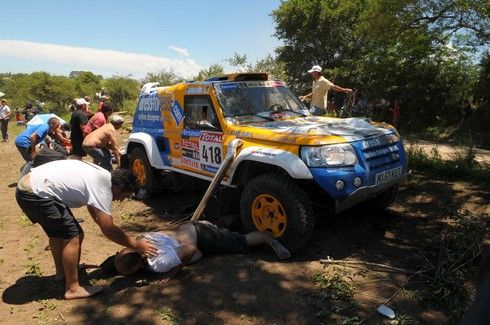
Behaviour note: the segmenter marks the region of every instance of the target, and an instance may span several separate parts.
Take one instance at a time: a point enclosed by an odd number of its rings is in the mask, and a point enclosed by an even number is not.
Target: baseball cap
[[[83,105],[88,105],[88,103],[84,98],[80,98],[76,100],[76,105],[80,106]]]
[[[318,65],[314,65],[309,71],[308,69],[308,73],[316,72],[320,73],[322,70],[322,68]]]
[[[114,124],[120,124],[124,123],[124,118],[122,116],[118,115],[113,115],[111,118],[111,122]]]

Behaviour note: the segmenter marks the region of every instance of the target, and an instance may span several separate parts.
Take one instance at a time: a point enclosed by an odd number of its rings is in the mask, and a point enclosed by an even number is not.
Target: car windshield
[[[234,118],[244,116],[257,116],[263,119],[270,120],[281,117],[304,116],[306,108],[298,98],[280,81],[247,81],[239,82],[214,84],[216,92],[225,117],[230,118]]]

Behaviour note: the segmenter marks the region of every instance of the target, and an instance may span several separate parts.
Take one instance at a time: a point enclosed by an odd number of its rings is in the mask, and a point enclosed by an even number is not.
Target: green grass
[[[27,275],[31,275],[42,276],[43,274],[43,273],[40,266],[39,261],[35,260],[34,259],[30,257],[28,263],[24,265],[25,269],[26,269],[25,274]]]
[[[479,166],[474,159],[474,148],[470,146],[466,147],[464,151],[453,154],[450,160],[443,159],[437,149],[433,148],[429,154],[420,147],[416,145],[412,145],[407,151],[408,160],[409,164],[409,168],[425,173],[434,178],[439,179],[463,180],[484,186],[490,186],[490,169],[486,166]]]
[[[19,217],[18,221],[19,225],[21,225],[23,227],[28,227],[33,225],[31,221],[29,219],[25,214],[23,214]]]
[[[161,320],[165,320],[166,321],[170,324],[174,325],[178,325],[179,324],[179,320],[178,319],[175,315],[173,311],[170,307],[162,307],[158,309],[157,309],[155,313]]]

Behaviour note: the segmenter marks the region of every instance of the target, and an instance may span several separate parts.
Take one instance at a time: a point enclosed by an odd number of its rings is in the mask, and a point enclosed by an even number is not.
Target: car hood
[[[362,118],[348,118],[344,119],[336,118],[310,116],[306,117],[265,122],[255,122],[233,126],[231,133],[239,138],[245,138],[267,140],[278,142],[293,143],[303,145],[317,145],[348,142],[356,141],[387,134],[393,133],[394,129],[390,125],[383,123],[374,123]]]

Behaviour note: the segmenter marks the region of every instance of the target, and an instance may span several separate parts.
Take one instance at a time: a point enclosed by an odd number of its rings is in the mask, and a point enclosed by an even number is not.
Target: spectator
[[[19,106],[15,111],[15,117],[17,126],[18,125],[25,125],[26,123],[25,119],[21,113],[20,110]]]
[[[350,93],[353,90],[349,88],[343,88],[334,84],[321,75],[322,68],[318,65],[314,65],[308,72],[313,79],[312,92],[306,95],[298,97],[302,101],[310,99],[311,101],[311,106],[310,111],[313,115],[320,116],[326,114],[326,110],[328,98],[328,91],[331,89],[338,92]]]
[[[78,159],[82,159],[86,154],[82,148],[83,138],[83,130],[88,121],[88,106],[86,101],[82,98],[76,100],[75,105],[75,110],[72,112],[70,122],[70,128],[71,130],[70,137],[72,148],[71,154],[73,158]]]
[[[122,126],[124,119],[119,116],[115,116],[111,119],[111,123],[106,124],[94,131],[88,134],[83,141],[83,148],[86,153],[92,157],[97,164],[107,170],[112,171],[112,160],[111,151],[114,156],[117,166],[120,167],[120,154],[117,145],[117,135],[116,131]]]
[[[116,243],[131,248],[148,257],[156,255],[156,248],[146,240],[136,240],[125,233],[113,223],[112,210],[112,201],[117,200],[121,201],[130,196],[136,186],[134,175],[128,170],[119,169],[110,173],[95,165],[85,162],[74,160],[60,160],[47,163],[35,168],[29,173],[21,178],[18,182],[16,193],[16,199],[19,205],[28,218],[34,223],[39,223],[49,238],[49,245],[54,262],[56,271],[55,280],[65,279],[65,299],[87,298],[101,291],[101,287],[88,285],[84,286],[80,285],[78,278],[79,264],[84,236],[83,231],[70,209],[85,206],[92,217],[106,237]]]
[[[465,99],[461,108],[461,114],[462,116],[459,126],[462,126],[464,122],[468,120],[472,114],[473,112],[471,104],[469,100],[467,98],[466,101]]]
[[[108,122],[109,116],[113,113],[113,109],[111,105],[107,104],[104,103],[104,104],[101,111],[93,115],[85,126],[83,130],[83,136],[85,137],[90,133],[99,128]]]
[[[51,117],[47,122],[42,124],[36,125],[28,126],[26,130],[17,136],[15,140],[15,144],[22,156],[26,163],[21,167],[21,174],[23,175],[28,172],[32,165],[32,160],[34,159],[36,152],[36,145],[42,142],[48,133],[49,132],[55,132],[60,126],[60,120],[56,117]]]
[[[33,107],[32,103],[28,102],[23,112],[24,114],[26,123],[30,121],[33,117],[39,113],[39,109],[38,111],[37,107]]]
[[[393,119],[392,124],[396,129],[398,126],[398,125],[401,113],[400,108],[400,104],[398,100],[395,100],[393,104],[392,113],[393,111]]]
[[[5,142],[9,141],[8,129],[8,125],[11,111],[5,99],[1,99],[0,104],[1,102],[0,109],[0,125],[2,136],[2,142]]]
[[[66,156],[70,154],[72,146],[71,145],[71,140],[67,136],[65,130],[66,126],[65,124],[54,130],[49,131],[47,137],[46,135],[46,140],[49,140],[48,146],[53,150],[61,153]]]

